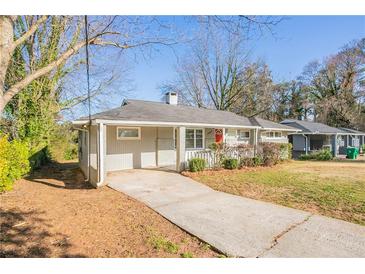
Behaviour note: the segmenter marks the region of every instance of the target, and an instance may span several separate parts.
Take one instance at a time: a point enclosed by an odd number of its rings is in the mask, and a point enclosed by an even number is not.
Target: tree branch
[[[14,52],[13,51],[15,48],[23,43],[32,35],[38,30],[39,26],[45,22],[48,18],[48,16],[43,16],[35,22],[22,36],[13,42],[10,52]]]

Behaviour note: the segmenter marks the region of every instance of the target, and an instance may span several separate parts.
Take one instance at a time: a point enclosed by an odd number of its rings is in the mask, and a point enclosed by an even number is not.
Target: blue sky
[[[248,41],[246,46],[250,51],[250,59],[255,60],[259,58],[266,62],[270,67],[274,79],[278,81],[295,79],[302,71],[303,67],[311,61],[318,60],[335,53],[348,42],[365,37],[365,16],[287,16],[274,28],[275,36],[267,33],[262,37]],[[116,52],[103,60],[103,51],[101,58],[93,61],[97,66],[102,66],[106,68],[105,73],[113,69],[121,72],[126,65],[128,67],[127,78],[132,80],[132,84],[128,83],[128,88],[134,87],[126,93],[124,76],[109,88],[113,91],[108,100],[103,99],[103,104],[92,110],[93,113],[119,106],[124,98],[132,98],[157,101],[161,99],[161,93],[159,86],[175,78],[176,55],[181,57],[187,54],[190,44],[179,44],[174,47],[175,52],[168,47],[162,46],[157,47],[147,58],[142,58],[137,52],[137,58],[133,58],[137,51],[129,50],[126,56]],[[187,33],[194,33],[196,25],[186,17],[171,17],[161,17],[162,22],[175,25]],[[86,106],[80,106],[72,116],[76,117],[87,113]],[[111,49],[104,49],[112,52]],[[98,77],[93,79],[97,81]]]
[[[286,18],[278,25],[275,28],[276,35],[267,34],[257,40],[249,42],[249,46],[252,50],[251,59],[260,58],[267,62],[276,80],[288,80],[296,77],[308,62],[336,53],[343,45],[354,39],[365,37],[365,16],[291,16]],[[168,48],[159,48],[160,53],[155,53],[151,59],[134,64],[131,72],[131,76],[135,83],[135,90],[128,95],[137,98],[151,100],[159,100],[162,95],[158,87],[161,83],[174,79],[175,74],[174,69],[176,62],[176,58],[173,52]],[[177,51],[181,54],[184,50],[181,45]]]

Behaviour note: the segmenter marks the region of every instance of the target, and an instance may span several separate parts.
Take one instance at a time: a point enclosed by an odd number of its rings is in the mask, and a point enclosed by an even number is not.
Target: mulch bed
[[[36,172],[28,178],[20,180],[15,184],[13,190],[0,195],[1,218],[0,257],[181,257],[185,255],[196,257],[220,257],[219,253],[213,251],[211,247],[177,227],[143,204],[107,187],[96,189],[92,188],[85,182],[81,173],[74,163],[57,164],[53,163]],[[163,247],[167,242],[173,249]]]

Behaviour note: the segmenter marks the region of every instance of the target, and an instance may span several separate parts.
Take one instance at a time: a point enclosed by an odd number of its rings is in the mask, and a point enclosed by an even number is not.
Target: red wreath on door
[[[223,142],[223,129],[215,129],[215,141],[216,143],[220,143]]]

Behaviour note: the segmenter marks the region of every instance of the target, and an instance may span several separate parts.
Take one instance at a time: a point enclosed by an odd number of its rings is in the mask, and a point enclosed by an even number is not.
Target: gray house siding
[[[302,135],[293,135],[293,151],[298,151],[305,152],[306,144],[306,138]]]

